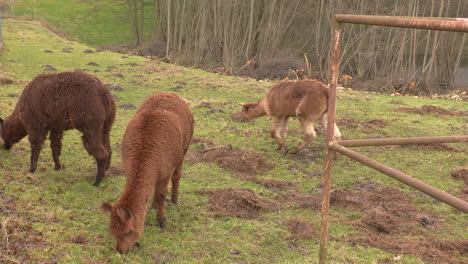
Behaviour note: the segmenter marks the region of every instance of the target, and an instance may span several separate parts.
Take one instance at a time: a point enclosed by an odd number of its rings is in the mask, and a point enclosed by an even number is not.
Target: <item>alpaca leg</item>
[[[94,157],[96,161],[97,165],[97,170],[95,183],[92,185],[97,186],[103,179],[107,164],[109,160],[109,153],[106,149],[102,143],[101,136],[100,138],[101,133],[98,133],[102,130],[98,128],[97,132],[85,130],[82,137],[83,144],[88,153]]]
[[[45,129],[41,129],[43,130],[36,130],[29,132],[28,140],[29,140],[31,147],[31,161],[30,168],[29,172],[33,173],[37,168],[37,164],[38,158],[44,142],[47,136],[48,131]]]
[[[104,134],[103,137],[103,145],[106,150],[107,150],[108,154],[108,160],[106,161],[105,170],[106,172],[109,169],[111,161],[112,151],[110,143],[110,139],[109,134]]]
[[[171,196],[171,200],[172,204],[176,205],[178,201],[178,196],[179,182],[181,177],[183,164],[182,161],[180,165],[173,174],[171,179],[172,183]]]
[[[322,123],[323,127],[324,135],[328,134],[326,133],[328,128],[328,117],[327,113],[326,113],[322,115]],[[334,127],[334,137],[332,137],[336,140],[340,140],[342,135],[335,122]]]
[[[112,151],[111,145],[110,142],[110,131],[112,124],[113,123],[107,120],[103,128],[103,137],[102,135],[103,144],[107,151],[109,155],[107,163],[105,167],[106,172],[109,169],[111,161]]]
[[[165,226],[166,221],[165,214],[165,201],[167,193],[167,190],[168,180],[163,180],[165,181],[160,181],[156,182],[154,194],[153,206],[156,210],[156,218],[158,226],[163,229]]]
[[[304,137],[303,142],[290,154],[295,154],[299,151],[304,148],[316,137],[316,133],[314,127],[313,119],[307,119],[302,118],[300,121],[302,129],[303,129]]]
[[[283,118],[279,117],[272,117],[272,126],[271,135],[278,143],[278,147],[275,149],[277,150],[281,150],[284,146],[285,148],[285,144],[284,140],[281,135],[282,133],[283,125],[284,121]]]
[[[50,132],[49,139],[51,143],[51,147],[53,159],[55,164],[55,170],[59,170],[62,169],[61,163],[59,158],[61,154],[62,142],[63,131],[59,130],[51,130]]]
[[[286,138],[287,132],[288,130],[289,116],[285,116],[283,119],[282,124],[281,133],[281,137],[283,140],[283,142]]]

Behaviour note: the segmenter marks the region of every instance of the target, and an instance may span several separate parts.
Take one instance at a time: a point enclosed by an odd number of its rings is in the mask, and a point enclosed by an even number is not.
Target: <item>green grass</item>
[[[250,188],[263,198],[272,199],[278,193],[248,181],[234,178],[231,171],[212,164],[185,162],[178,207],[167,207],[168,228],[163,232],[156,226],[154,209],[148,212],[145,231],[139,240],[143,247],[122,256],[114,251],[115,241],[108,233],[108,216],[97,209],[102,202],[116,202],[126,181],[124,175],[106,176],[99,188],[92,187],[95,165],[82,146],[79,133],[74,130],[65,133],[61,159],[66,169],[58,172],[54,171],[48,141],[39,157],[38,170],[35,174],[26,173],[29,166],[29,144],[25,138],[10,151],[0,150],[0,195],[17,197],[14,212],[0,211],[2,230],[1,240],[5,242],[4,230],[8,233],[11,241],[17,240],[41,242],[12,254],[0,251],[0,262],[12,262],[29,258],[26,262],[41,263],[52,260],[62,263],[169,263],[316,263],[318,258],[318,239],[294,240],[282,221],[297,215],[312,222],[319,231],[320,212],[287,207],[279,211],[263,213],[261,218],[254,220],[226,217],[215,218],[210,210],[207,196],[196,194],[196,190],[235,187]],[[0,58],[0,70],[15,80],[14,84],[0,86],[0,118],[11,113],[18,99],[9,95],[20,94],[26,83],[43,71],[43,65],[51,65],[59,71],[69,71],[86,68],[105,82],[122,86],[125,91],[111,91],[121,99],[116,104],[133,104],[138,107],[147,97],[156,92],[169,91],[181,81],[187,83],[177,93],[188,100],[196,120],[195,136],[212,140],[216,144],[231,143],[234,148],[256,151],[277,166],[257,177],[297,181],[299,191],[304,194],[316,194],[320,178],[310,178],[307,172],[322,171],[324,154],[322,150],[315,160],[301,162],[274,150],[276,146],[269,134],[270,122],[264,117],[252,123],[234,123],[229,115],[240,110],[239,103],[259,100],[272,83],[217,75],[198,70],[162,63],[149,67],[150,61],[144,58],[107,52],[83,53],[89,46],[57,37],[35,22],[15,20],[3,20],[5,48]],[[364,121],[383,119],[389,122],[388,126],[364,133],[360,128],[341,127],[344,137],[350,139],[378,137],[435,136],[467,134],[466,117],[443,117],[392,112],[399,105],[389,104],[393,100],[401,100],[408,108],[429,104],[455,110],[466,110],[466,103],[462,102],[364,94],[350,91],[338,93],[338,117]],[[463,185],[448,174],[452,169],[466,164],[466,153],[414,147],[363,147],[356,150],[456,196]],[[342,156],[333,165],[333,189],[351,187],[354,182],[369,180],[401,188],[406,194],[417,192],[373,170]],[[434,232],[439,237],[450,239],[466,239],[467,216],[441,203],[435,203],[424,197],[418,197],[413,200],[419,209],[431,209],[443,218]],[[332,263],[377,263],[381,260],[391,258],[393,254],[377,249],[335,241],[330,241],[329,254]],[[330,236],[341,237],[358,232],[351,226],[336,221],[360,218],[359,212],[331,207]],[[118,108],[117,117],[111,133],[114,166],[121,163],[119,147],[126,125],[136,110]],[[207,108],[197,107],[202,100],[212,102],[212,108],[223,109],[223,113],[209,114]],[[299,144],[302,138],[299,133],[290,133],[287,138],[287,144]],[[319,136],[305,151],[322,149],[323,135]],[[400,263],[423,263],[418,257],[404,255]],[[299,130],[298,120],[291,120],[291,131]],[[85,240],[83,244],[72,242],[79,236]],[[62,52],[63,47],[73,47],[72,53]],[[303,169],[292,173],[289,166],[295,166]],[[116,70],[106,71],[108,66],[118,66]],[[125,78],[114,77],[113,73],[121,73]],[[88,62],[95,62],[99,66],[87,66]],[[231,254],[232,249],[238,250],[241,254]],[[466,149],[466,144],[454,144]],[[23,232],[29,224],[30,232]],[[201,147],[193,144],[192,149]]]
[[[130,26],[131,26],[128,10],[124,5],[116,3],[112,1],[91,1],[69,0],[61,0],[59,5],[55,0],[18,0],[13,6],[13,12],[14,16],[21,16],[36,19],[40,19],[52,26],[72,37],[91,45],[115,45],[132,43],[133,39]],[[153,24],[153,19],[151,15],[152,8],[148,6],[145,16],[145,40],[149,39]],[[10,16],[12,12],[10,8],[5,13]]]

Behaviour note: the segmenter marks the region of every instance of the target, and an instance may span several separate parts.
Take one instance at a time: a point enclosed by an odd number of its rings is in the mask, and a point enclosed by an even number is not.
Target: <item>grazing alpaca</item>
[[[105,171],[109,168],[112,151],[110,144],[109,133],[115,117],[116,108],[114,100],[109,92],[97,77],[81,72],[64,72],[62,73],[52,73],[39,75],[26,86],[16,105],[13,113],[4,120],[0,119],[0,133],[3,140],[5,149],[9,149],[27,135],[31,146],[31,159],[30,172],[34,172],[37,167],[37,163],[40,152],[48,133],[51,144],[52,154],[56,170],[62,169],[59,158],[62,145],[62,137],[65,130],[76,129],[83,133],[82,140],[86,151],[95,158],[97,165],[97,171],[94,185],[96,186],[102,181]]]
[[[164,213],[165,200],[168,189],[169,180],[172,184],[171,202],[176,205],[178,198],[178,190],[182,169],[184,157],[189,147],[193,133],[193,116],[186,102],[175,94],[171,93],[157,93],[145,101],[130,121],[127,127],[122,143],[122,152],[123,168],[127,176],[127,181],[122,195],[114,206],[105,203],[101,206],[104,211],[111,212],[110,221],[110,234],[117,238],[117,250],[121,253],[128,253],[143,232],[146,213],[152,195],[154,193],[153,206],[156,210],[156,217],[158,225],[163,229],[166,221]]]
[[[327,111],[329,92],[328,87],[316,80],[301,80],[299,81],[284,81],[273,86],[266,96],[258,102],[243,104],[242,114],[246,119],[251,120],[266,115],[272,119],[272,128],[271,135],[278,143],[277,151],[284,147],[288,154],[288,149],[284,142],[287,132],[289,117],[298,117],[304,134],[303,142],[292,152],[293,155],[305,147],[317,136],[314,127],[314,121],[322,116],[322,121],[325,131],[327,127]],[[341,134],[335,123],[334,136],[337,139],[341,138]]]

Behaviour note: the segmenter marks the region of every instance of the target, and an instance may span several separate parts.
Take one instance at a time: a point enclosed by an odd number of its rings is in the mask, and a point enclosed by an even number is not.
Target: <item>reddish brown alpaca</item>
[[[30,172],[34,172],[37,167],[37,163],[40,152],[48,133],[51,144],[52,154],[56,171],[62,168],[59,158],[62,145],[62,137],[65,130],[76,129],[83,133],[82,140],[86,151],[95,158],[97,165],[96,179],[94,185],[97,186],[103,178],[105,171],[109,168],[112,151],[110,144],[109,133],[115,117],[116,108],[113,98],[109,92],[97,77],[82,72],[64,72],[62,73],[52,73],[39,75],[26,86],[12,114],[0,122],[1,126],[0,133],[3,139],[5,148],[9,149],[27,135],[31,146],[31,161]]]
[[[272,119],[272,128],[271,135],[278,143],[277,151],[284,147],[288,154],[288,149],[285,145],[284,141],[287,133],[289,117],[298,117],[304,134],[303,142],[291,153],[294,154],[304,148],[317,136],[314,127],[314,121],[322,116],[322,123],[325,130],[327,126],[327,113],[328,97],[329,91],[327,86],[320,82],[315,80],[301,80],[299,81],[284,81],[273,86],[266,96],[258,102],[243,104],[242,113],[246,119],[251,120],[266,115]],[[335,123],[335,130],[334,137],[338,139],[341,138],[341,134]]]
[[[110,222],[110,229],[111,235],[117,238],[117,250],[121,253],[128,253],[143,232],[145,218],[149,202],[154,192],[153,206],[156,210],[157,224],[163,229],[166,221],[164,213],[164,206],[170,180],[172,184],[171,202],[176,205],[178,198],[178,190],[182,169],[184,157],[189,147],[193,133],[193,116],[186,102],[173,93],[157,93],[143,103],[128,124],[122,143],[122,153],[123,167],[127,175],[127,181],[122,195],[115,205],[103,204],[102,209],[111,213]]]

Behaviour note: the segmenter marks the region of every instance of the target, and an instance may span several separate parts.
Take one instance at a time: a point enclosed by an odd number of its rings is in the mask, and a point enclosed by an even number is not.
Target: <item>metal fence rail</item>
[[[342,23],[346,23],[421,29],[429,29],[460,32],[468,33],[468,19],[464,18],[442,18],[377,16],[357,15],[335,14],[334,21],[331,47],[332,53],[331,59],[330,82],[330,91],[328,106],[327,147],[324,166],[323,192],[322,201],[321,235],[320,242],[319,263],[322,264],[326,263],[328,235],[328,224],[330,200],[331,178],[333,156],[335,151],[347,156],[398,180],[464,212],[468,214],[468,203],[462,200],[401,172],[358,153],[347,148],[344,146],[370,146],[391,145],[414,144],[453,143],[454,142],[468,142],[468,136],[426,137],[394,138],[375,139],[345,140],[334,141],[333,137],[334,133],[334,127],[336,116],[336,94],[339,70],[341,33]]]

